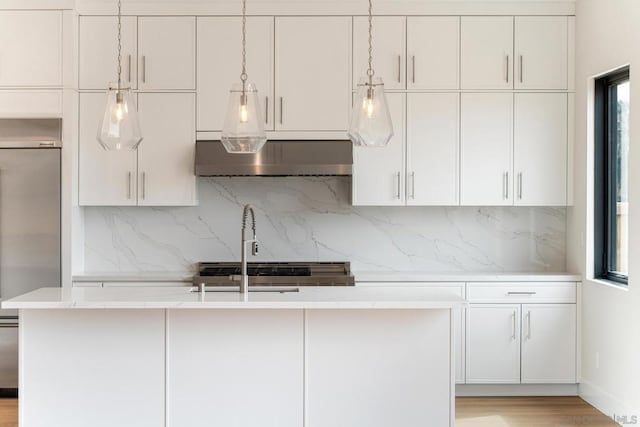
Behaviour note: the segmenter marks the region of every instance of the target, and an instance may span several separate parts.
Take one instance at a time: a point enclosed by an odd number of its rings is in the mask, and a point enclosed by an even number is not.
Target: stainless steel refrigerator
[[[8,299],[42,287],[61,286],[61,119],[0,119],[0,300]],[[18,389],[18,312],[14,310],[0,309],[0,389]]]

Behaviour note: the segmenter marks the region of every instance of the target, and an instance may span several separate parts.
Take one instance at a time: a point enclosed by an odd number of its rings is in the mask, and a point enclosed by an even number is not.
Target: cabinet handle
[[[538,293],[534,291],[510,291],[506,293],[508,294],[506,295],[535,295]]]
[[[413,201],[415,198],[415,172],[411,172],[411,194],[410,196]]]
[[[283,122],[283,97],[280,97],[279,100],[280,118],[279,122],[282,126]]]
[[[269,99],[267,95],[265,98],[265,124],[268,124],[269,122]]]
[[[504,172],[503,175],[503,198],[504,200],[508,200],[508,172]]]
[[[509,69],[510,57],[507,53],[506,58],[506,78],[506,82],[509,83]]]
[[[530,340],[531,338],[531,313],[530,309],[527,313],[527,339]]]
[[[141,175],[142,183],[142,191],[141,198],[144,200],[146,197],[146,172],[142,172],[142,177]]]
[[[414,54],[412,57],[412,83],[415,84],[416,80],[416,59]]]
[[[131,82],[132,66],[132,57],[130,53],[128,56],[127,54],[127,67],[128,71],[127,72],[127,79],[129,83]]]
[[[401,66],[402,56],[400,55],[398,55],[397,79],[398,83],[401,83]]]
[[[143,55],[141,59],[142,67],[142,82],[145,83],[146,83],[146,56]]]
[[[512,317],[512,333],[511,338],[512,340],[516,340],[516,314],[517,314],[516,310],[514,310],[511,317]]]
[[[397,191],[396,196],[399,201],[401,198],[401,174],[402,173],[398,172],[395,174],[395,178],[397,181]]]
[[[520,83],[523,83],[523,55],[520,55],[519,57],[520,79]]]
[[[522,173],[521,171],[518,175],[518,199],[521,200],[522,198]]]
[[[127,199],[129,199],[130,200],[132,196],[131,186],[132,182],[132,173],[130,172],[128,172],[127,179]]]

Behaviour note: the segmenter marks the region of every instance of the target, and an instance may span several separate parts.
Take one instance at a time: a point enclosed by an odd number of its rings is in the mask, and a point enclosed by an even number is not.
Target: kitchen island
[[[2,303],[3,308],[20,309],[20,427],[130,426],[147,427],[175,426],[300,427],[378,427],[449,426],[454,424],[454,363],[453,310],[467,304],[459,297],[441,290],[382,287],[299,288],[299,292],[253,292],[244,296],[236,292],[196,292],[188,286],[166,288],[44,288]]]

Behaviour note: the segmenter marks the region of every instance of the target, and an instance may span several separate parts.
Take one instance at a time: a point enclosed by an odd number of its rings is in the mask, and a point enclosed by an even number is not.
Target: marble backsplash
[[[338,177],[237,178],[199,178],[200,205],[196,207],[142,208],[125,207],[117,208],[93,207],[85,209],[85,272],[191,271],[198,261],[239,261],[241,216],[243,204],[252,203],[256,209],[258,235],[261,253],[253,261],[351,261],[353,270],[456,272],[560,272],[565,270],[566,254],[566,208],[489,207],[354,207],[350,205],[351,179]]]

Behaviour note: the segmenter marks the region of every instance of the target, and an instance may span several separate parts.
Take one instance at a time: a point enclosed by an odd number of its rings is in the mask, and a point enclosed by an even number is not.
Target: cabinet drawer
[[[467,298],[469,302],[474,303],[576,303],[576,283],[570,282],[527,283],[509,282],[504,283],[468,283],[467,292]]]

